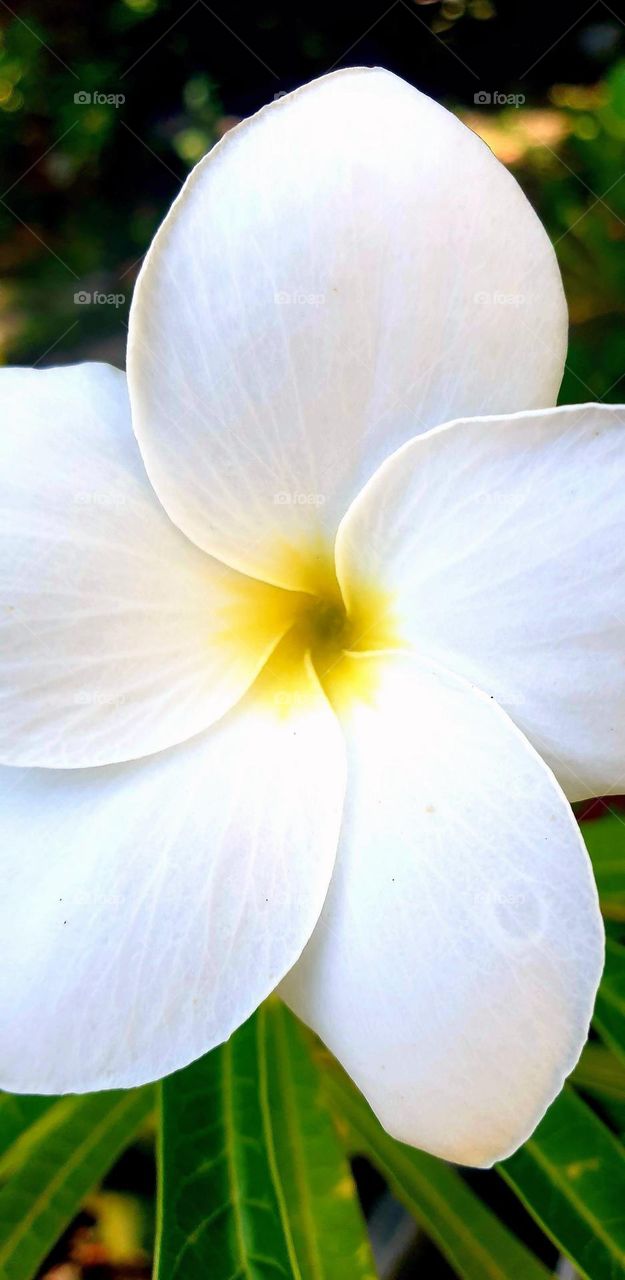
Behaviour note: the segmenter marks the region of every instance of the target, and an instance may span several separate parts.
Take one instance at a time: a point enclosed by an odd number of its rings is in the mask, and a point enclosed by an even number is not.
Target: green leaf
[[[564,1088],[533,1135],[517,1153],[498,1166],[499,1172],[514,1189],[537,1221],[588,1280],[614,1280],[625,1276],[625,1150],[587,1105],[569,1088]]]
[[[152,1092],[148,1089],[64,1098],[42,1111],[35,1123],[15,1143],[8,1166],[11,1175],[0,1191],[0,1275],[3,1280],[29,1280],[78,1209],[84,1197],[109,1169],[119,1154],[128,1144],[147,1115],[153,1102]]]
[[[38,1096],[16,1095],[5,1093],[0,1093],[0,1159],[9,1150],[22,1133],[26,1130],[42,1115],[54,1105],[56,1099]]]
[[[603,914],[609,920],[625,921],[625,815],[611,811],[598,819],[580,822],[581,830],[592,861]]]
[[[227,1044],[163,1082],[157,1280],[235,1280],[276,1280],[281,1276],[288,1280],[374,1280],[375,1272],[351,1174],[322,1095],[318,1070],[308,1051],[302,1027],[278,1000],[268,1001]]]
[[[615,942],[608,940],[606,944],[606,959],[604,971],[595,1006],[594,1021],[604,1039],[621,1061],[625,1062],[625,948]]]
[[[549,1274],[540,1262],[507,1229],[468,1187],[458,1172],[433,1157],[399,1143],[385,1132],[362,1097],[339,1067],[333,1062],[325,1075],[326,1090],[339,1116],[352,1132],[354,1138],[353,1149],[365,1154],[386,1178],[393,1192],[436,1244],[458,1274],[466,1280],[546,1280]]]
[[[156,1272],[157,1280],[259,1280],[301,1280],[290,1241],[285,1233],[267,1093],[266,1064],[262,1019],[256,1014],[225,1044],[163,1082],[161,1136],[159,1163],[159,1219]]]
[[[625,1104],[625,1067],[608,1049],[599,1044],[589,1043],[585,1048],[579,1061],[570,1078],[570,1082],[596,1097],[620,1104]]]
[[[308,1035],[280,1000],[271,1000],[260,1012],[264,1030],[268,1071],[268,1095],[273,1128],[273,1138],[289,1229],[303,1280],[373,1280],[376,1272],[350,1168],[337,1136],[325,1098],[319,1069],[308,1048]]]

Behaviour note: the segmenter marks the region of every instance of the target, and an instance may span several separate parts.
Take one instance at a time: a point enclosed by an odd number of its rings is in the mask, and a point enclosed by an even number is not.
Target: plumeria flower
[[[274,989],[335,1053],[393,1135],[443,1157],[481,1166],[507,1155],[529,1135],[581,1053],[603,963],[603,933],[589,861],[568,801],[622,790],[625,771],[625,411],[602,404],[556,408],[568,324],[554,251],[517,184],[477,137],[440,106],[386,71],[359,69],[331,74],[271,104],[228,134],[194,170],[152,244],[136,287],[130,322],[128,377],[103,365],[2,372],[2,497],[7,536],[2,575],[3,984],[0,999],[0,1084],[8,1090],[51,1093],[137,1085],[178,1069],[226,1039]]]

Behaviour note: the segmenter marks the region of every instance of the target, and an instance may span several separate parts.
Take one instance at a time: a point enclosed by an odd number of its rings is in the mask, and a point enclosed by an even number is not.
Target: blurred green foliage
[[[0,354],[5,362],[47,362],[46,353],[54,349],[56,359],[74,351],[98,354],[98,341],[113,339],[109,355],[118,362],[123,354],[123,338],[132,285],[139,262],[169,201],[192,166],[214,142],[218,111],[213,83],[206,73],[188,76],[179,87],[179,102],[173,114],[156,119],[145,143],[133,137],[132,126],[120,115],[130,91],[123,78],[122,57],[94,57],[80,50],[69,49],[43,25],[13,17],[0,33],[0,144],[11,161],[11,182],[0,196]],[[155,0],[126,0],[108,7],[109,25],[118,30],[124,55],[124,35],[155,7]],[[88,305],[75,301],[75,294],[86,292],[115,300]],[[165,187],[149,172],[150,166],[166,177]]]
[[[625,373],[622,361],[625,344],[625,174],[623,161],[625,137],[625,61],[618,61],[603,80],[593,86],[553,85],[546,107],[505,108],[497,120],[468,117],[517,176],[546,227],[558,255],[571,317],[571,342],[561,397],[563,404],[598,399],[621,403],[625,397]]]

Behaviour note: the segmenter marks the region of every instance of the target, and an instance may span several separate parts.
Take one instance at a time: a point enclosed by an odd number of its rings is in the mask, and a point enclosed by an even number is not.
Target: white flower
[[[193,173],[153,243],[138,283],[131,318],[128,401],[124,376],[102,365],[2,373],[2,496],[7,542],[1,574],[3,869],[0,1085],[12,1091],[56,1092],[138,1084],[171,1072],[223,1041],[275,987],[336,1053],[392,1134],[448,1158],[483,1165],[510,1152],[529,1134],[580,1054],[602,965],[603,935],[589,862],[567,800],[622,789],[625,766],[625,426],[623,409],[605,405],[554,409],[566,344],[566,311],[553,249],[516,183],[478,139],[442,108],[383,70],[335,73],[279,100],[227,135]]]

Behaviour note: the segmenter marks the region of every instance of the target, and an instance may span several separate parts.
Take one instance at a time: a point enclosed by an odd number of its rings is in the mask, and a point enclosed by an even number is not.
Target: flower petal
[[[589,404],[503,418],[459,421],[413,440],[385,463],[348,512],[337,541],[338,572],[348,597],[353,598],[362,575],[373,575],[394,598],[397,630],[421,653],[463,675],[498,699],[543,756],[571,799],[624,791],[625,783],[625,408]]]
[[[229,133],[194,170],[151,246],[137,285],[130,320],[128,371],[135,429],[151,480],[171,517],[200,546],[239,569],[282,585],[305,588],[309,545],[332,536],[349,502],[387,454],[418,431],[466,414],[512,411],[555,403],[566,349],[566,311],[556,259],[543,229],[515,181],[477,137],[447,111],[389,72],[362,68],[336,72],[280,99]]]
[[[482,1167],[508,1155],[530,1134],[576,1061],[584,1043],[603,960],[603,932],[589,860],[568,804],[549,770],[501,709],[484,694],[406,654],[353,657],[376,682],[370,699],[353,704],[345,720],[350,778],[337,864],[321,919],[303,956],[281,987],[290,1006],[320,1034],[365,1094],[387,1129],[397,1138],[449,1159]]]
[[[188,1063],[228,1037],[271,990],[299,955],[319,916],[334,862],[343,800],[344,749],[340,730],[314,676],[306,669],[292,698],[276,706],[256,689],[220,724],[189,742],[146,760],[93,770],[2,770],[2,934],[5,959],[0,1008],[0,1086],[11,1091],[49,1093],[130,1086],[157,1078]]]
[[[41,371],[14,369],[1,371],[0,502],[3,514],[5,548],[0,573],[1,726],[0,757],[3,763],[65,767],[89,766],[137,757],[174,744],[205,728],[239,700],[291,620],[293,599],[269,586],[244,578],[203,554],[171,523],[149,484],[132,434],[124,374],[101,364]]]

